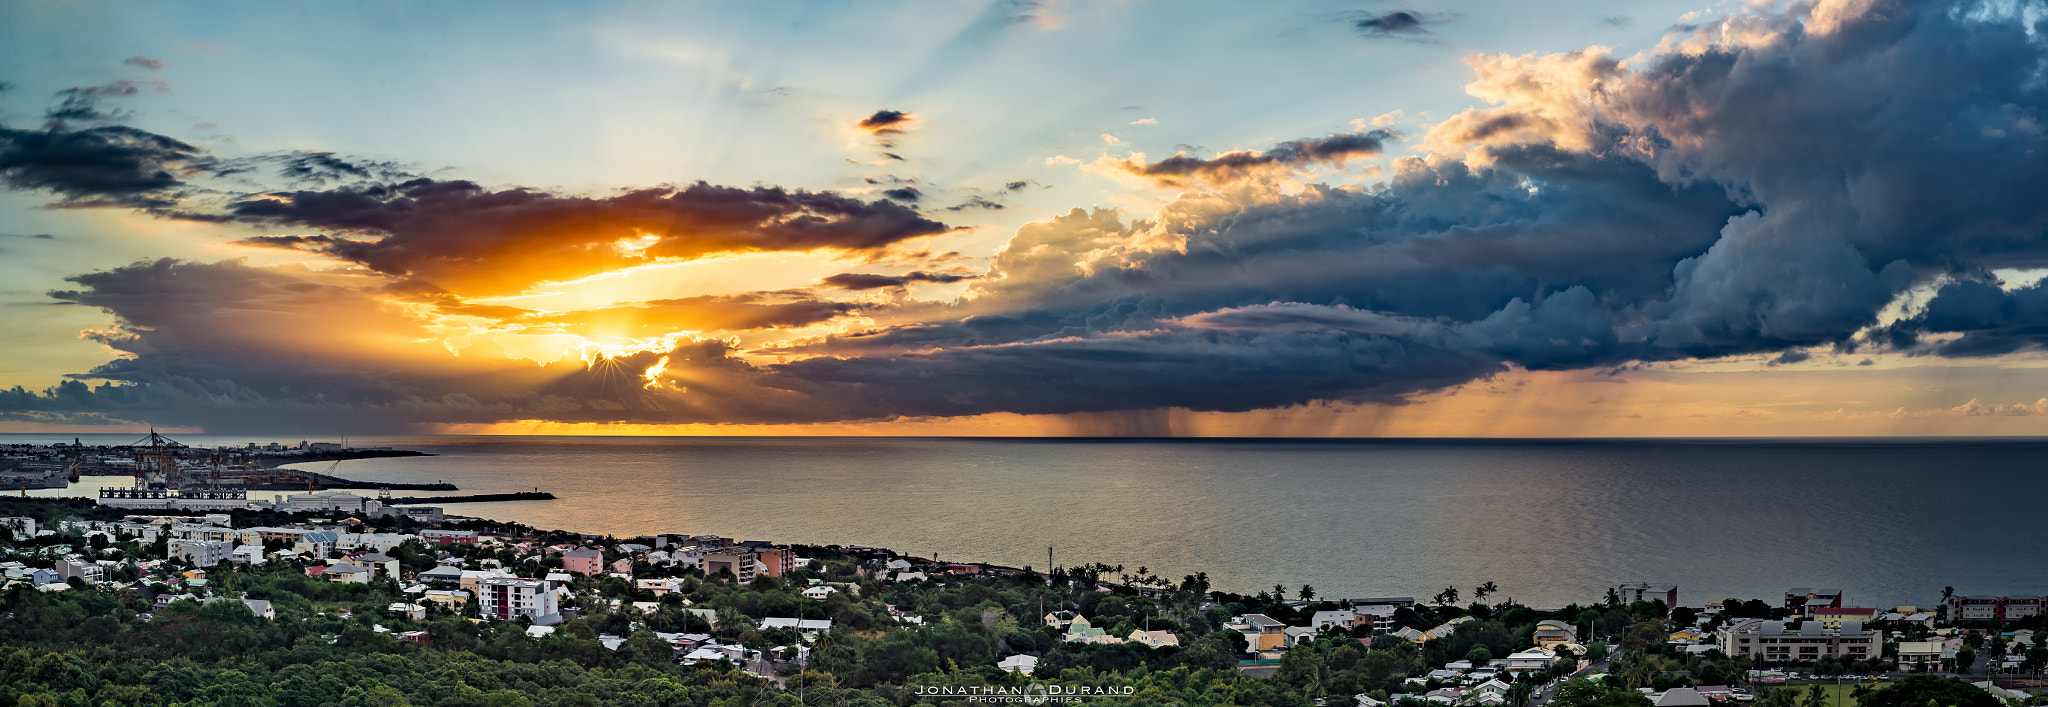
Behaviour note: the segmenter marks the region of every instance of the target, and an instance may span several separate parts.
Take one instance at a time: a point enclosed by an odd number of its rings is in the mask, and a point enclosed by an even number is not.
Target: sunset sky
[[[815,4],[5,3],[0,21],[0,433],[163,427],[220,432],[717,434],[1611,436],[2038,435],[2048,430],[2048,4],[1826,0],[1816,3],[1390,3],[944,2]]]

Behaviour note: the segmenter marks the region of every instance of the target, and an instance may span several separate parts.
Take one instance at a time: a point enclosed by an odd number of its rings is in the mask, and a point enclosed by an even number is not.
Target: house
[[[1076,616],[1068,625],[1064,640],[1068,642],[1083,643],[1098,643],[1107,642],[1099,639],[1109,638],[1104,630],[1093,627],[1085,617]]]
[[[77,562],[67,559],[56,560],[54,567],[60,582],[73,578],[77,578],[89,583],[99,583],[102,578],[102,568],[98,565],[93,563]]]
[[[527,628],[525,632],[529,637],[537,639],[545,637],[554,633],[556,629],[552,626],[532,625]]]
[[[1839,629],[1842,623],[1846,621],[1857,621],[1867,623],[1873,621],[1877,613],[1876,609],[1868,608],[1853,608],[1823,607],[1815,610],[1812,615],[1814,619],[1822,624],[1824,628]]]
[[[633,563],[631,559],[627,558],[622,558],[611,563],[610,568],[612,573],[629,574],[633,571]]]
[[[1842,608],[1842,592],[1838,589],[1827,588],[1813,589],[1803,587],[1790,589],[1785,593],[1784,606],[1791,615],[1803,618],[1810,618],[1816,610],[1824,608]]]
[[[486,570],[461,570],[457,586],[463,590],[475,593],[483,581],[489,579],[515,577],[511,573],[500,570],[490,569]]]
[[[253,599],[243,599],[242,601],[249,609],[252,613],[261,618],[269,620],[275,620],[275,611],[270,601]]]
[[[1028,675],[1034,672],[1039,659],[1033,656],[1019,654],[1007,657],[997,663],[997,667],[1011,673],[1020,673]]]
[[[1618,597],[1622,603],[1629,604],[1640,601],[1662,601],[1667,609],[1678,607],[1678,587],[1670,585],[1655,585],[1639,583],[1623,583],[1616,587]]]
[[[1901,642],[1897,644],[1897,659],[1899,667],[1903,670],[1923,669],[1930,670],[1939,668],[1945,660],[1953,659],[1954,653],[1946,648],[1941,642],[1927,641],[1923,642]]]
[[[1317,629],[1312,627],[1285,627],[1282,632],[1284,646],[1290,648],[1303,643],[1312,642],[1319,633]]]
[[[837,590],[837,588],[829,585],[820,585],[805,589],[801,594],[805,597],[816,600],[823,600],[829,597],[829,595]]]
[[[1459,616],[1423,633],[1422,642],[1450,636],[1457,626],[1473,620],[1471,616]]]
[[[684,584],[682,579],[640,579],[635,581],[636,589],[652,592],[657,598],[673,592],[680,591]]]
[[[1482,704],[1489,705],[1498,704],[1506,701],[1511,688],[1508,684],[1497,679],[1490,679],[1469,689],[1466,693],[1468,704]]]
[[[792,630],[807,634],[813,634],[822,632],[829,633],[834,622],[828,620],[815,620],[788,618],[763,618],[759,626],[764,629],[773,628],[780,628]]]
[[[1404,626],[1390,632],[1391,635],[1419,644],[1427,641],[1428,639],[1423,632],[1413,628]]]
[[[230,555],[230,561],[242,564],[259,564],[264,561],[263,548],[259,545],[242,545],[235,548]]]
[[[1696,627],[1684,627],[1670,634],[1667,639],[1667,643],[1684,645],[1695,644],[1707,639],[1708,633]]]
[[[391,604],[386,607],[387,612],[413,622],[425,621],[426,611],[424,605],[400,602]]]
[[[684,610],[688,613],[696,616],[706,622],[706,625],[714,629],[717,628],[718,618],[714,609],[695,608]]]
[[[1528,649],[1506,656],[1504,668],[1511,673],[1534,672],[1547,670],[1556,662],[1557,658],[1555,654],[1541,649]]]
[[[1061,610],[1046,614],[1044,618],[1044,622],[1046,626],[1064,631],[1077,618],[1077,614],[1071,611]]]
[[[420,601],[432,601],[442,606],[453,607],[467,602],[472,595],[468,592],[459,590],[427,590],[422,593]]]
[[[1141,643],[1152,648],[1175,647],[1180,645],[1176,635],[1168,631],[1162,630],[1153,631],[1135,630],[1126,638],[1126,642]]]
[[[385,554],[372,552],[361,554],[353,558],[352,563],[365,567],[371,570],[374,576],[386,577],[395,579],[398,575],[400,565],[396,559]]]
[[[1425,693],[1423,697],[1424,701],[1435,704],[1454,705],[1464,700],[1464,688],[1443,688]]]
[[[898,572],[892,580],[898,582],[923,581],[928,579],[924,572],[920,572],[905,571],[903,572]]]
[[[1671,689],[1656,697],[1654,704],[1658,707],[1704,707],[1711,704],[1708,699],[1692,687],[1679,687]]]
[[[1537,623],[1533,636],[1533,640],[1538,646],[1547,647],[1577,643],[1574,629],[1567,623],[1555,620],[1544,620]]]
[[[1359,617],[1356,612],[1349,610],[1327,610],[1314,612],[1308,625],[1316,630],[1331,626],[1337,626],[1348,630],[1358,624]]]
[[[347,562],[337,562],[328,566],[322,576],[326,580],[332,582],[365,584],[370,582],[373,573],[369,568],[360,566]]]
[[[432,585],[445,587],[458,585],[463,578],[463,571],[456,567],[443,565],[430,570],[419,573],[415,578],[421,582]]]
[[[1251,614],[1242,616],[1226,627],[1236,629],[1246,638],[1249,648],[1253,652],[1282,649],[1285,645],[1286,636],[1284,632],[1287,627],[1282,623],[1263,614]]]

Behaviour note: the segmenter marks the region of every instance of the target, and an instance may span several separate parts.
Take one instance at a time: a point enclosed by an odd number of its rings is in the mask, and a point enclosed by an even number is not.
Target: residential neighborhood
[[[1778,704],[1802,686],[1837,680],[1863,691],[1905,674],[1959,675],[1985,694],[2025,701],[2041,689],[2031,678],[2047,664],[2039,597],[1953,594],[1938,606],[1858,607],[1838,589],[1791,588],[1775,601],[1727,598],[1674,607],[1678,587],[1618,582],[1605,600],[1547,609],[1489,601],[1496,588],[1448,589],[1434,597],[1317,598],[1311,588],[1278,586],[1248,595],[1213,590],[1202,573],[1175,580],[1101,564],[1039,570],[905,556],[881,548],[817,547],[681,532],[619,539],[452,517],[427,524],[408,516],[363,516],[335,510],[156,513],[0,499],[0,506],[43,513],[0,518],[5,550],[0,591],[12,613],[54,602],[93,608],[82,625],[123,636],[201,620],[228,620],[225,606],[246,610],[245,618],[347,653],[460,650],[513,660],[564,660],[593,670],[638,665],[746,676],[754,690],[806,692],[826,675],[840,688],[911,684],[948,665],[983,671],[984,680],[1059,680],[1087,673],[1115,683],[1162,671],[1215,671],[1243,690],[1276,690],[1270,704],[1342,698],[1358,705],[1537,705],[1600,689],[1639,694],[1652,705]]]

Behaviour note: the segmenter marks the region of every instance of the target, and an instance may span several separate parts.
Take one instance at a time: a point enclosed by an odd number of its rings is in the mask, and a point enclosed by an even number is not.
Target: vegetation
[[[188,567],[174,560],[110,568],[111,588],[75,583],[70,591],[42,592],[19,582],[0,594],[0,705],[154,706],[453,705],[545,707],[555,705],[904,705],[949,701],[931,693],[946,688],[1021,688],[1035,682],[1116,692],[1118,705],[1342,705],[1357,696],[1419,695],[1442,685],[1425,677],[1430,669],[1461,659],[1481,663],[1526,649],[1541,618],[1571,622],[1588,641],[1587,661],[1607,658],[1609,641],[1620,649],[1604,681],[1574,680],[1560,687],[1551,705],[1637,707],[1649,703],[1633,688],[1736,683],[1742,668],[1715,651],[1700,655],[1669,651],[1665,639],[1673,625],[1661,602],[1603,603],[1542,613],[1509,600],[1488,604],[1498,587],[1446,588],[1434,604],[1397,611],[1396,623],[1425,630],[1465,616],[1447,635],[1422,644],[1360,628],[1328,628],[1259,667],[1262,677],[1239,672],[1247,640],[1225,623],[1253,612],[1299,626],[1314,612],[1342,608],[1305,586],[1241,595],[1212,591],[1206,574],[1166,580],[1143,568],[1100,565],[888,582],[876,578],[877,557],[830,547],[797,547],[812,562],[782,577],[759,577],[748,583],[637,561],[634,576],[679,578],[677,589],[658,595],[613,576],[576,577],[564,605],[578,616],[535,639],[527,621],[479,621],[469,608],[433,605],[416,621],[385,609],[409,598],[396,583],[341,584],[305,576],[304,563],[288,560],[207,568],[206,601],[155,599],[187,590],[170,586]],[[410,574],[445,563],[503,567],[534,577],[560,566],[560,557],[502,544],[427,546],[411,541],[387,552]],[[13,543],[12,559],[45,561],[64,552],[96,559],[162,558],[165,545],[64,533]],[[808,651],[808,661],[754,665],[752,674],[724,660],[678,666],[671,643],[657,634],[698,633],[767,653]],[[1042,617],[1061,610],[1076,612],[1113,637],[1144,629],[1172,631],[1181,644],[1157,649],[1137,643],[1070,643]],[[1862,705],[1966,704],[1950,683],[1913,681],[1852,695]],[[603,548],[605,563],[623,559],[616,540],[466,520],[457,527],[531,539],[535,545],[570,543]],[[0,500],[0,514],[30,515],[42,525],[104,511],[90,505]],[[1581,664],[1569,654],[1558,666],[1510,684],[1509,702],[1518,705],[1539,685],[1572,674]],[[767,618],[829,619],[834,629],[811,638],[764,625]],[[1040,657],[1034,675],[1006,674],[996,662],[1021,653]],[[236,513],[237,526],[276,525],[306,520],[275,513]],[[1812,695],[1783,689],[1763,696],[1770,705],[1807,705]],[[239,599],[268,600],[276,618],[258,618]],[[840,589],[819,600],[799,592],[820,582]]]

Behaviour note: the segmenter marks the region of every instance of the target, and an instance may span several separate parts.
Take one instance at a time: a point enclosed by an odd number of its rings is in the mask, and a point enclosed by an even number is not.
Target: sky
[[[263,433],[1098,435],[1551,437],[2041,435],[2048,417],[2047,58],[2043,2],[1501,2],[954,2],[906,3],[0,3],[0,432],[170,429]]]

